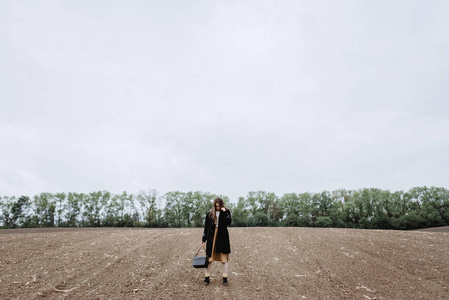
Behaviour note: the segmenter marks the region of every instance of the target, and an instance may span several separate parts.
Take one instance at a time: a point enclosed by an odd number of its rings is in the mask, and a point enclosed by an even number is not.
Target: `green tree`
[[[264,191],[258,191],[256,192],[249,192],[246,200],[249,205],[250,211],[250,223],[258,225],[253,226],[263,226],[278,225],[282,217],[282,210],[278,203],[278,197],[273,193],[268,193]],[[267,225],[259,225],[262,223]],[[262,217],[262,214],[267,217]]]
[[[312,226],[313,222],[312,220],[313,214],[313,208],[312,199],[313,195],[308,192],[304,192],[306,193],[300,193],[299,196],[299,215],[298,220],[299,226],[305,226],[303,227]]]
[[[218,197],[216,195],[208,193],[204,193],[197,191],[195,192],[191,192],[187,193],[187,198],[189,199],[190,205],[188,206],[191,211],[189,211],[189,217],[190,221],[194,227],[200,227],[204,226],[204,222],[205,218],[207,212],[211,209],[213,200]],[[222,200],[226,202],[225,199]]]
[[[143,212],[143,216],[146,223],[146,226],[150,227],[154,227],[157,226],[157,191],[155,190],[150,190],[147,192],[141,190],[137,196],[137,200],[142,208]]]
[[[320,216],[315,223],[315,226],[320,227],[332,227],[333,223],[330,217],[326,216]]]
[[[169,192],[164,195],[165,201],[164,216],[168,226],[173,227],[179,227],[186,226],[187,220],[183,219],[183,204],[185,201],[186,196],[185,193],[178,191]]]
[[[2,197],[0,202],[1,206],[1,212],[0,219],[2,223],[2,227],[7,228],[14,228],[18,226],[15,224],[14,215],[13,217],[12,207],[15,202],[15,197]]]
[[[29,211],[31,203],[31,201],[29,197],[25,196],[22,196],[17,199],[17,201],[12,204],[11,210],[13,221],[14,221],[14,225],[18,227],[26,227],[31,225],[31,216],[29,215]]]
[[[232,207],[232,226],[243,227],[245,227],[249,225],[250,206],[248,201],[243,197],[239,197],[237,204]]]
[[[300,199],[298,194],[294,193],[288,193],[283,195],[279,201],[279,205],[280,205],[285,217],[283,224],[285,226],[299,226],[300,204]]]
[[[132,217],[134,209],[133,195],[128,193],[125,191],[116,198],[117,202],[112,205],[113,212],[115,219],[115,226],[122,227],[133,227],[133,219]]]
[[[94,227],[98,227],[102,226],[102,220],[105,219],[107,205],[111,195],[108,191],[98,191],[87,194],[89,195],[84,199],[83,207],[84,205],[83,217],[84,215],[86,223],[85,225]]]
[[[251,217],[249,222],[250,226],[261,226],[263,227],[268,226],[270,225],[270,221],[267,215],[261,211],[257,211],[255,215]]]
[[[63,226],[71,227],[75,227],[80,225],[80,221],[78,219],[80,215],[82,206],[85,200],[83,199],[87,196],[84,194],[72,193],[68,193],[63,212],[64,212],[64,216],[65,222],[64,220]]]
[[[358,223],[360,218],[357,207],[352,198],[347,200],[344,205],[344,210],[343,214],[344,216],[344,220],[348,227],[355,228]]]
[[[41,193],[41,194],[34,196],[34,203],[36,210],[36,214],[38,221],[38,225],[42,227],[55,227],[55,213],[56,207],[54,199],[54,195],[50,193]]]
[[[424,227],[425,223],[425,220],[416,212],[418,211],[411,211],[405,215],[401,215],[397,220],[397,225],[398,229],[407,230],[412,229],[416,229]]]
[[[54,195],[55,211],[55,226],[61,226],[61,225],[63,222],[64,212],[66,205],[65,203],[66,199],[66,194],[64,193],[57,193],[58,194]]]

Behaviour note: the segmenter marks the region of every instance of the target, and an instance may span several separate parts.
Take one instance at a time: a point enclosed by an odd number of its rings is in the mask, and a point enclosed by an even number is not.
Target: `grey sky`
[[[227,195],[233,200],[255,190],[283,193],[371,187],[398,190],[424,185],[449,187],[449,1],[97,1],[7,1],[0,1],[0,141],[0,195],[32,195],[42,192],[89,192],[99,190],[136,192],[153,188],[160,192],[198,190]]]

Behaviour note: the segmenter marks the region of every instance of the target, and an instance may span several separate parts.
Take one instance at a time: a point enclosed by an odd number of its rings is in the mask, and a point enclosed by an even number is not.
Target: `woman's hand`
[[[205,246],[205,242],[201,242],[201,247],[204,247]]]
[[[221,208],[222,211],[226,211],[226,208],[224,207]]]

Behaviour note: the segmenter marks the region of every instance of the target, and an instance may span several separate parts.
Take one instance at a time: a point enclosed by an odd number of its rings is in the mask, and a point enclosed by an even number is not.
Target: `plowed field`
[[[211,284],[203,287],[204,270],[191,268],[192,259],[200,244],[202,229],[123,229],[102,228],[98,229],[60,229],[0,230],[0,299],[207,299],[364,299],[449,299],[449,233],[421,231],[392,231],[308,228],[229,228],[232,250],[229,267],[229,287],[221,286],[221,266],[216,262],[212,265]]]

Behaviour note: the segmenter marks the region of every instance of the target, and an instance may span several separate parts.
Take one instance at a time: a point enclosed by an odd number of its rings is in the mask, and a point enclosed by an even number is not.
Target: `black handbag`
[[[201,246],[198,250],[196,254],[193,259],[193,264],[191,265],[195,268],[207,268],[208,264],[208,259],[207,255],[205,256],[198,256],[198,254],[202,247],[203,248],[205,252],[205,250],[203,246]]]

